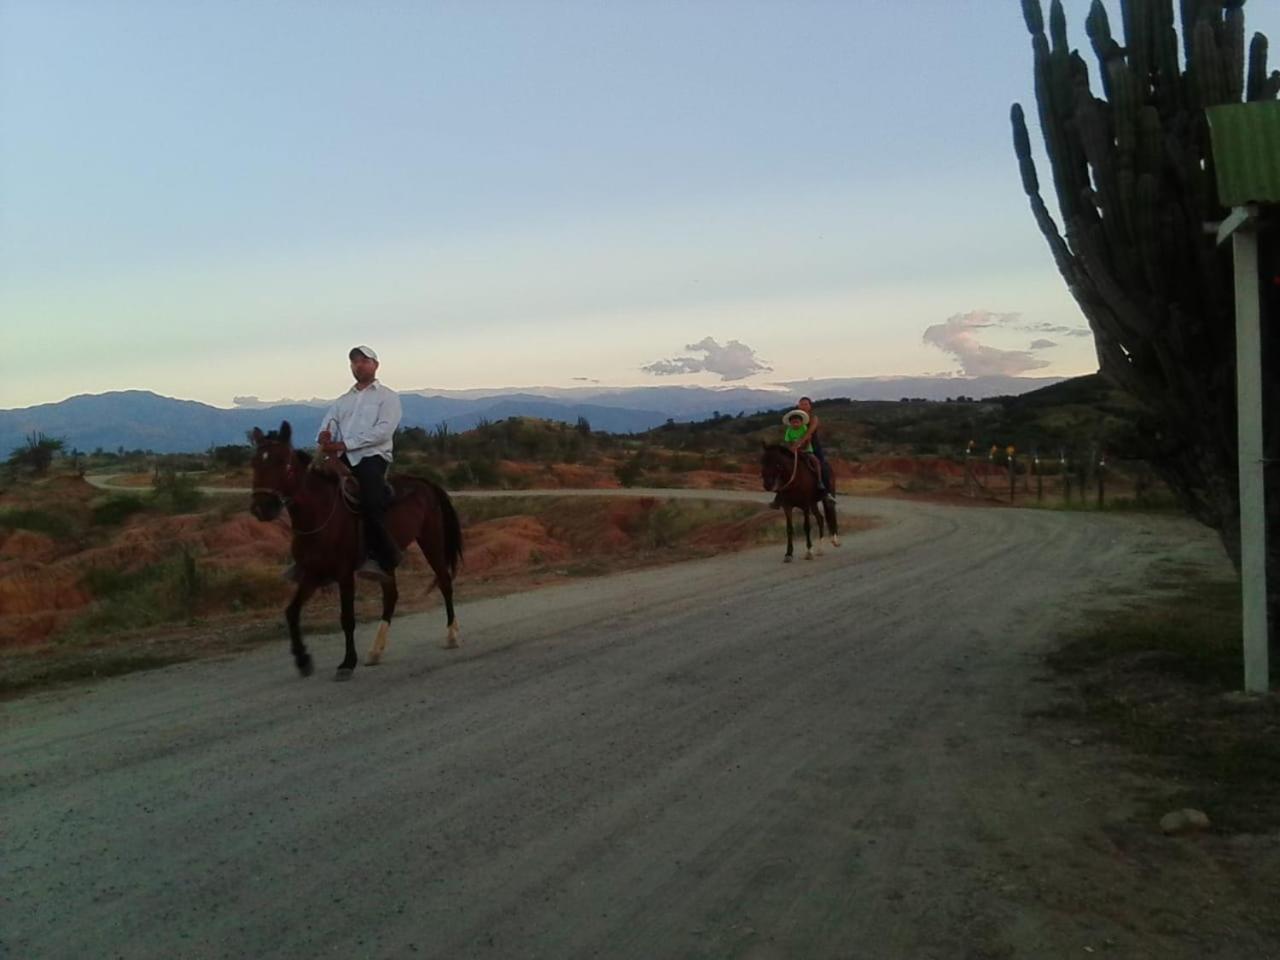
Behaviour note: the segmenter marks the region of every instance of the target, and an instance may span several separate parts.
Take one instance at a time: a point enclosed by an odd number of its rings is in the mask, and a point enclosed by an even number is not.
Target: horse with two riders
[[[817,522],[819,553],[826,529],[830,531],[832,545],[839,548],[838,524],[829,467],[815,452],[817,423],[802,401],[802,406],[785,414],[782,422],[787,428],[782,444],[762,444],[761,479],[765,490],[775,492],[774,506],[782,508],[786,517],[787,545],[784,562],[792,562],[794,552],[793,510],[801,510],[806,544],[806,559],[812,559],[814,554],[811,519]]]

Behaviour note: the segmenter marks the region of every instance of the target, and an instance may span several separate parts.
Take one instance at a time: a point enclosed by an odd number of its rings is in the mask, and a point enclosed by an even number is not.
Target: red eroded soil
[[[192,611],[197,618],[262,617],[264,612],[284,607],[292,588],[278,577],[288,559],[291,532],[285,518],[265,524],[240,511],[224,517],[221,509],[176,516],[141,511],[114,528],[89,523],[87,500],[105,495],[75,480],[69,499],[60,488],[52,498],[41,498],[41,509],[50,510],[50,503],[77,501],[82,517],[75,533],[59,539],[24,529],[0,529],[0,648],[33,648],[53,641],[106,597],[95,595],[95,584],[115,589],[132,574],[159,575],[165,584],[177,578],[183,553],[195,560],[202,588]],[[670,517],[654,517],[665,501],[649,498],[568,500],[531,502],[526,514],[466,522],[467,505],[460,501],[465,527],[465,553],[461,577],[474,583],[536,583],[569,575],[575,561],[587,560],[595,572],[635,562],[680,559],[671,549]],[[693,550],[733,549],[755,541],[753,526],[707,513],[694,528],[681,527],[680,543]],[[434,580],[416,547],[405,554],[406,576],[401,581],[402,611],[426,605]],[[334,590],[327,587],[313,605],[322,618],[330,616]],[[555,471],[562,480],[583,480],[585,468],[563,465]],[[360,612],[372,613],[378,597],[367,591],[357,593]],[[536,468],[545,477],[553,472]]]

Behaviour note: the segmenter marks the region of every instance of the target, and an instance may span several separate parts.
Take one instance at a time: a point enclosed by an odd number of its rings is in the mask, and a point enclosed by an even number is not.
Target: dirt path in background
[[[1191,523],[1167,518],[1075,515],[858,500],[885,523],[810,564],[780,565],[781,546],[460,606],[464,649],[441,651],[435,612],[396,622],[386,664],[339,685],[324,678],[341,655],[338,636],[311,638],[321,672],[303,682],[279,649],[172,668],[0,706],[6,914],[0,956],[121,957],[856,958],[1266,957],[1278,952],[1249,911],[1275,899],[1231,862],[1247,853],[1213,837],[1168,841],[1132,816],[1136,786],[1107,754],[1045,734],[1028,716],[1053,698],[1037,659],[1051,637],[1114,588],[1135,586],[1153,559],[1222,564],[1213,536]]]

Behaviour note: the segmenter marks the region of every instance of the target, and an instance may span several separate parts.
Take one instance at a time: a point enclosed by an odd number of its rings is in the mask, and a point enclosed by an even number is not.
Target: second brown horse
[[[811,530],[811,514],[819,525],[818,540],[822,541],[824,523],[830,534],[833,547],[840,547],[835,504],[821,491],[817,476],[804,457],[787,446],[765,444],[762,449],[761,474],[764,490],[776,492],[786,517],[787,547],[784,562],[793,561],[793,526],[792,511],[797,508],[802,511],[806,541],[806,559],[812,559],[814,551]]]

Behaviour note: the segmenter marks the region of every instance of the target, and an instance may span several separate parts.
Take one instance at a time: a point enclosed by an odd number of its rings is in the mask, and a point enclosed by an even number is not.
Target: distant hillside
[[[1143,409],[1096,374],[1059,382],[1020,396],[995,397],[980,401],[819,400],[815,406],[823,422],[824,443],[833,455],[853,458],[871,454],[957,455],[972,441],[982,454],[994,445],[1002,450],[1010,443],[1023,452],[1037,451],[1052,457],[1061,449],[1076,454],[1096,449],[1113,457],[1140,459],[1147,454],[1142,437]],[[779,417],[791,406],[788,402],[768,412],[742,416],[727,416],[692,424],[664,424],[644,436],[652,443],[677,450],[746,450],[763,440],[778,441],[783,430]]]
[[[903,398],[943,401],[950,398],[965,397],[978,400],[1002,395],[1020,395],[1061,382],[1062,378],[1044,378],[987,375],[974,377],[882,377],[836,378],[791,381],[783,384],[795,393],[807,395],[814,399],[843,398],[854,400],[899,400]]]
[[[793,394],[777,390],[675,386],[624,388],[587,387],[566,389],[541,388],[531,391],[402,391],[404,425],[431,430],[444,423],[455,433],[517,415],[573,423],[584,417],[594,430],[626,434],[643,432],[667,423],[704,421],[718,416],[756,413],[786,407],[802,392],[817,398],[840,396],[856,400],[911,397],[940,398],[960,396],[979,397],[997,393],[1020,394],[1044,385],[1045,379],[992,377],[984,378],[865,378],[797,382]],[[149,450],[159,453],[199,452],[214,446],[240,443],[252,427],[272,428],[287,419],[305,436],[318,429],[325,409],[310,402],[244,405],[229,409],[165,397],[147,391],[133,390],[75,397],[56,403],[0,412],[0,459],[17,447],[34,431],[65,442],[69,450]]]
[[[318,431],[325,408],[301,404],[251,408],[223,409],[196,402],[163,397],[147,391],[125,391],[94,395],[82,395],[57,403],[0,412],[0,458],[19,447],[33,431],[64,441],[67,448],[85,451],[148,450],[160,453],[199,452],[211,447],[244,442],[246,433],[254,427],[273,428],[288,419],[304,436]],[[477,402],[406,394],[402,396],[403,425],[432,429],[444,422],[454,431],[468,430],[480,423],[520,415],[574,422],[585,416],[594,429],[623,433],[642,431],[667,420],[666,412],[560,402],[540,397],[486,398]]]

